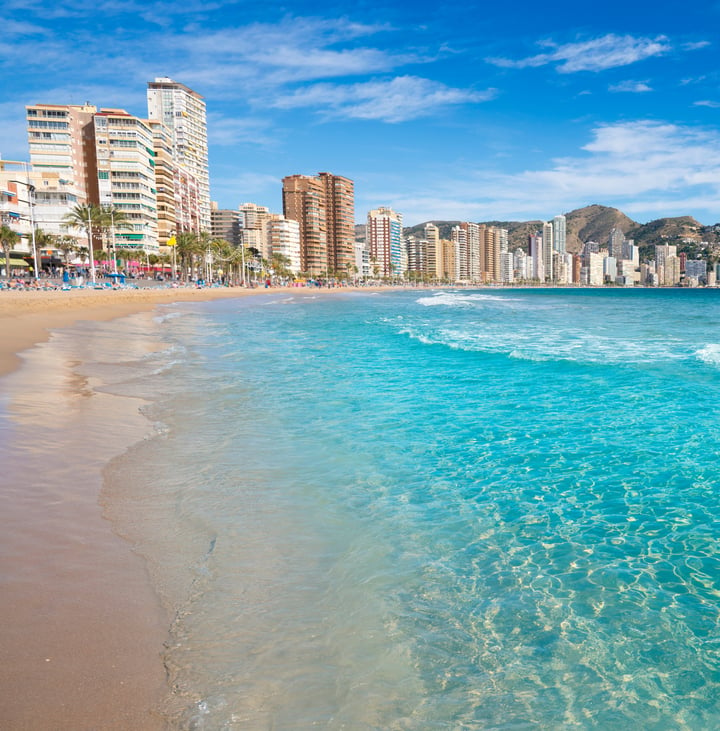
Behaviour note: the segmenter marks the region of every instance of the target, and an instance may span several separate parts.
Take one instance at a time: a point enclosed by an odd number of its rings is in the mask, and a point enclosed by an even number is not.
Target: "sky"
[[[202,94],[207,104],[211,197],[224,209],[251,202],[282,212],[282,177],[328,171],[355,181],[356,220],[363,223],[368,210],[384,204],[403,214],[405,226],[432,220],[544,220],[592,203],[617,207],[639,223],[666,216],[691,215],[707,226],[720,219],[720,0],[580,3],[576,2],[411,2],[364,0],[328,2],[217,2],[213,0],[149,3],[138,0],[6,0],[0,9],[0,155],[6,159],[28,159],[23,106],[36,103],[81,104],[122,108],[142,118],[147,115],[146,84],[157,76],[169,76]]]

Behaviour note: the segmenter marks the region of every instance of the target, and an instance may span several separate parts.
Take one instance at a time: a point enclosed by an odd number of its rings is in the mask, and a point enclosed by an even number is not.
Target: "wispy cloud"
[[[558,45],[551,41],[544,41],[539,44],[549,48],[547,52],[516,60],[505,58],[487,58],[486,61],[499,67],[514,68],[539,67],[555,63],[558,73],[572,73],[582,71],[590,71],[597,72],[612,68],[625,66],[655,56],[668,52],[671,48],[666,37],[648,38],[608,34],[601,37],[585,41]]]
[[[413,53],[390,52],[377,48],[357,45],[357,40],[364,39],[386,30],[385,26],[361,24],[342,19],[328,20],[313,18],[285,18],[274,24],[256,23],[244,27],[228,28],[217,31],[166,35],[160,42],[171,56],[185,58],[183,78],[202,76],[205,83],[214,87],[227,85],[238,79],[249,81],[260,78],[262,83],[274,85],[360,75],[388,71],[403,65],[424,62],[421,57]]]
[[[216,113],[208,115],[208,132],[210,144],[225,147],[248,143],[255,145],[272,146],[276,143],[269,131],[272,125],[269,120],[252,117],[224,117]]]
[[[687,50],[690,51],[702,49],[712,45],[710,41],[701,41],[699,42],[689,42],[682,45],[683,50]]]
[[[485,102],[497,95],[494,89],[479,91],[453,88],[432,80],[411,76],[401,76],[387,80],[376,80],[348,85],[320,84],[309,86],[277,99],[274,103],[275,107],[285,109],[304,107],[314,107],[327,110],[330,116],[358,119],[375,120],[393,123],[430,115],[453,105]]]
[[[702,106],[712,108],[720,108],[720,102],[711,100],[702,100],[694,102],[694,106]]]
[[[525,220],[542,218],[591,203],[614,205],[649,220],[658,210],[672,216],[687,213],[691,206],[708,224],[717,220],[720,201],[720,133],[714,130],[694,128],[652,121],[639,121],[602,125],[593,130],[593,137],[575,156],[556,159],[547,168],[527,170],[513,174],[485,170],[475,178],[439,180],[428,175],[433,187],[418,188],[419,195],[409,197],[399,182],[397,190],[377,188],[390,205],[403,212],[409,224],[437,218],[476,220]]]
[[[646,82],[628,80],[611,86],[609,87],[609,91],[614,92],[619,92],[640,93],[654,91]]]

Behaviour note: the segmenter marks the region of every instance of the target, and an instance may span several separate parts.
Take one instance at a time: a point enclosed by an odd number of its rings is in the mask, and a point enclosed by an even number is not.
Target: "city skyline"
[[[325,170],[354,180],[356,222],[363,222],[366,212],[385,205],[402,213],[407,226],[430,220],[540,220],[592,203],[615,206],[640,222],[664,216],[693,215],[706,226],[720,221],[720,75],[711,63],[717,52],[704,29],[718,24],[720,6],[705,1],[679,11],[660,3],[651,14],[612,1],[598,18],[566,2],[550,14],[532,5],[485,8],[478,3],[442,9],[433,5],[363,7],[338,2],[325,17],[303,2],[248,8],[233,3],[135,6],[101,2],[90,9],[73,1],[52,10],[32,0],[8,0],[3,47],[5,95],[0,105],[0,153],[4,159],[28,159],[24,105],[92,103],[146,117],[146,83],[164,75],[196,90],[207,103],[211,198],[227,209],[249,201],[281,211],[283,177]]]

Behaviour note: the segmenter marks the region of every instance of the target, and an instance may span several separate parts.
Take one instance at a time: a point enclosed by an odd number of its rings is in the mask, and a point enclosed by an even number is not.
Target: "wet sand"
[[[135,400],[96,391],[78,372],[78,365],[103,348],[102,334],[86,328],[81,336],[71,326],[81,320],[105,321],[137,313],[151,318],[156,304],[277,293],[282,289],[157,289],[104,291],[0,292],[0,385],[0,704],[0,728],[23,730],[141,729],[151,731],[165,727],[160,708],[169,691],[161,656],[170,621],[151,585],[144,562],[104,519],[99,500],[103,483],[102,470],[109,460],[151,431]],[[293,294],[348,291],[287,288]]]

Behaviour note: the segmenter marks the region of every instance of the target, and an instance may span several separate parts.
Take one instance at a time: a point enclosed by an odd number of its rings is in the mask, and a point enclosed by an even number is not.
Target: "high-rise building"
[[[617,259],[623,259],[623,247],[625,240],[624,233],[619,229],[613,228],[610,233],[608,239],[609,254]]]
[[[566,217],[563,215],[558,215],[553,218],[552,224],[553,228],[553,249],[563,255],[566,251]]]
[[[367,246],[372,264],[376,269],[378,276],[385,277],[398,276],[402,274],[402,215],[387,207],[380,207],[369,211],[367,218]]]
[[[543,265],[545,276],[545,280],[550,282],[554,281],[553,261],[554,241],[554,228],[552,222],[544,222],[542,230],[543,258]]]
[[[269,258],[269,254],[267,236],[267,224],[274,214],[270,213],[269,208],[248,202],[239,206],[241,239],[243,246],[257,250],[264,258]]]
[[[173,157],[177,165],[181,167],[195,179],[197,186],[197,215],[188,217],[196,220],[201,231],[210,231],[211,227],[206,108],[205,102],[202,96],[184,85],[166,77],[160,77],[148,83],[147,97],[148,105],[148,116],[152,119],[159,120],[169,130],[173,145]]]
[[[483,261],[484,281],[489,282],[498,282],[502,280],[502,256],[503,250],[507,252],[508,242],[508,230],[495,227],[487,227],[484,232],[484,243],[482,247],[483,255]]]
[[[300,242],[300,227],[297,221],[287,219],[282,216],[273,216],[267,223],[270,256],[277,254],[284,256],[288,261],[288,269],[295,274],[301,271]]]
[[[451,238],[453,242],[455,250],[455,270],[454,277],[455,281],[470,282],[470,260],[468,246],[467,228],[460,225],[452,226],[451,233]]]
[[[354,183],[350,179],[325,172],[321,172],[318,177],[324,183],[326,204],[325,209],[326,217],[328,269],[340,274],[346,274],[350,272],[354,264],[354,241],[355,237],[354,204]]]
[[[124,226],[113,227],[116,246],[153,251],[158,250],[157,205],[153,132],[147,121],[135,117],[124,110],[103,108],[94,115],[97,175],[97,202],[102,206],[109,206],[122,213],[126,222]]]
[[[328,173],[319,173],[318,176],[292,175],[283,178],[283,211],[286,218],[298,222],[300,226],[302,270],[314,275],[336,273],[342,276],[347,275],[355,265],[354,244],[355,240],[354,219],[354,184],[350,179]]]
[[[63,227],[63,218],[77,204],[83,205],[97,200],[97,184],[93,117],[97,107],[90,105],[61,105],[37,104],[26,107],[28,138],[34,190],[34,218],[37,226],[47,232],[55,234],[68,233]]]
[[[327,229],[325,187],[321,180],[311,176],[294,175],[283,178],[283,212],[286,218],[297,221],[300,227],[302,271],[315,275],[326,274],[328,266],[327,247]]]
[[[229,209],[219,209],[216,202],[211,202],[211,234],[214,239],[221,239],[226,241],[236,247],[241,244],[241,214],[239,210]]]
[[[172,142],[169,132],[159,120],[147,120],[153,135],[153,145],[155,165],[155,186],[157,198],[157,214],[158,242],[159,246],[165,246],[171,237],[175,236],[178,231],[177,224],[175,190],[175,167],[172,155]]]
[[[426,223],[424,230],[426,243],[425,274],[431,280],[443,278],[442,265],[442,251],[438,227],[431,223]]]
[[[544,259],[544,244],[542,236],[539,232],[529,237],[529,250],[532,261],[532,278],[542,283],[545,281]]]
[[[445,239],[441,239],[440,244],[442,252],[441,263],[441,278],[449,282],[454,281],[456,272],[455,251],[455,247],[452,241]]]

